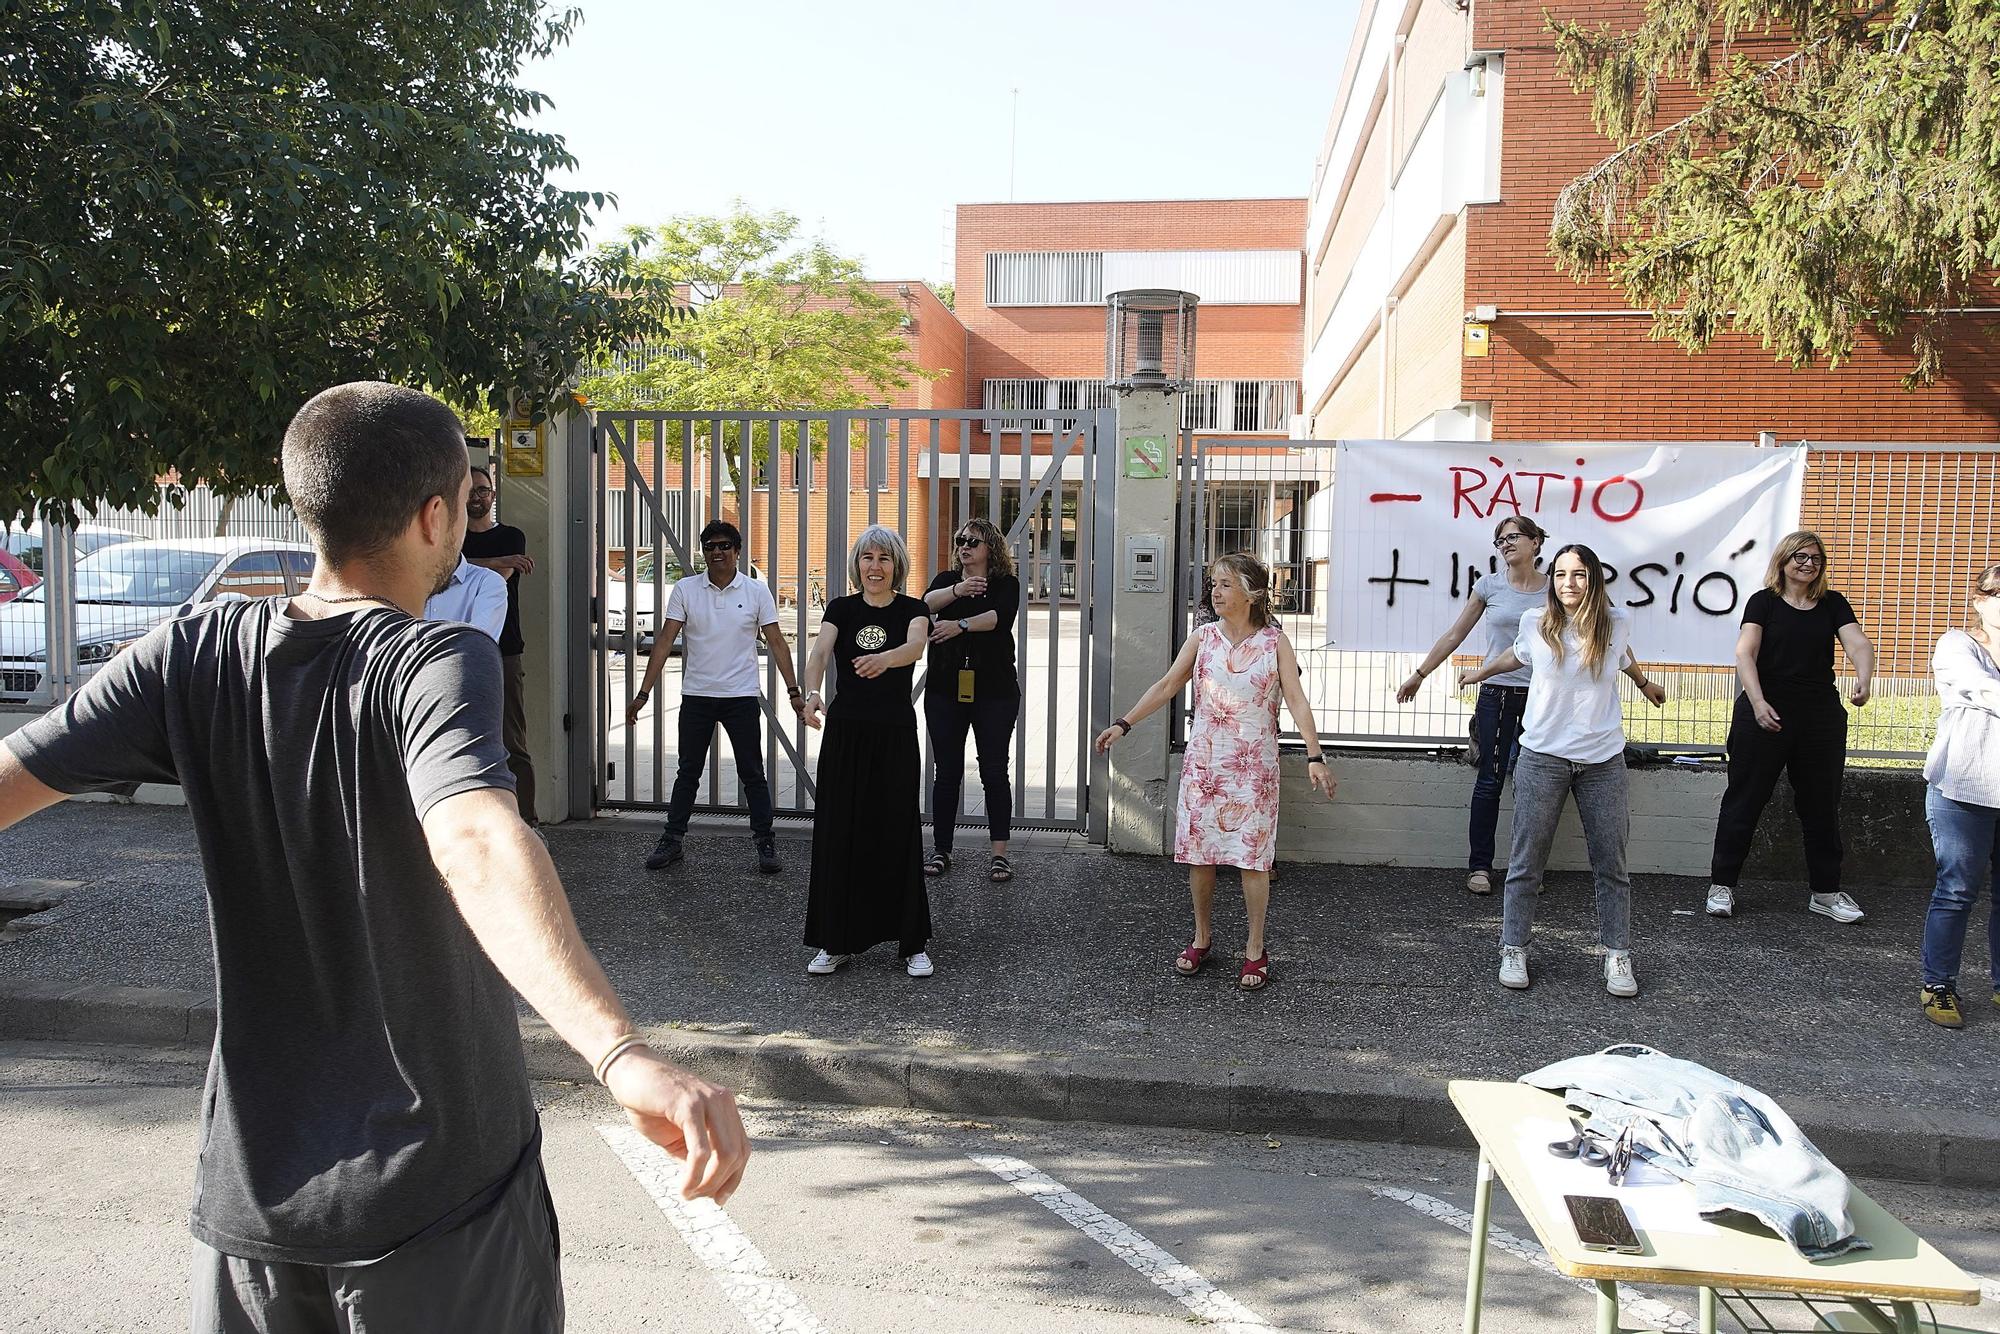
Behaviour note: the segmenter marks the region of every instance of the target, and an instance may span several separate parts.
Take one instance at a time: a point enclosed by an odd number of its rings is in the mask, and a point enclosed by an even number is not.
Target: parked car
[[[76,626],[80,679],[89,677],[119,651],[160,623],[216,600],[298,595],[311,577],[314,552],[307,545],[252,538],[204,538],[175,540],[131,540],[103,547],[76,564]],[[46,586],[42,584],[0,607],[0,702],[27,702],[42,688],[46,667]]]
[[[660,606],[656,608],[654,596],[655,555],[649,551],[639,556],[633,566],[632,607],[628,608],[625,572],[607,570],[605,593],[605,631],[610,640],[621,648],[625,644],[629,619],[641,652],[651,651],[661,610],[673,585],[688,575],[677,562],[668,558],[661,571]],[[760,569],[752,563],[747,572],[754,578],[762,578]]]
[[[40,582],[40,576],[11,553],[0,547],[0,604],[8,603]]]
[[[9,529],[5,534],[4,546],[7,553],[38,575],[43,569],[43,527],[39,520],[25,529]],[[78,562],[108,546],[139,540],[139,534],[113,527],[86,523],[77,526],[73,531],[73,543]]]

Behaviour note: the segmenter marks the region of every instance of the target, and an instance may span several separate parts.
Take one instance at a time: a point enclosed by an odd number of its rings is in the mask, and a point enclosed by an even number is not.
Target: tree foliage
[[[594,346],[629,333],[646,303],[613,254],[587,254],[584,229],[606,197],[555,188],[549,177],[575,165],[561,138],[527,126],[546,100],[516,82],[523,64],[567,40],[579,15],[545,12],[540,0],[349,0],[326,6],[252,0],[0,0],[0,189],[8,203],[0,256],[0,521],[65,502],[152,505],[168,472],[233,493],[275,483],[281,431],[302,400],[331,383],[369,377],[426,385],[460,406],[497,405],[511,386],[550,395]]]
[[[1640,28],[1624,33],[1551,19],[1558,61],[1576,91],[1590,93],[1595,125],[1620,147],[1561,192],[1551,225],[1550,252],[1572,277],[1608,273],[1635,306],[1656,312],[1654,331],[1698,352],[1726,328],[1751,333],[1793,367],[1846,359],[1862,326],[1909,337],[1914,358],[1906,384],[1929,383],[1943,366],[1951,309],[1978,304],[2000,262],[2000,6],[1989,0],[1652,0]],[[1699,101],[1691,114],[1659,125],[1663,86],[1684,80]],[[1738,44],[1745,34],[1776,36],[1782,58],[1753,59]]]

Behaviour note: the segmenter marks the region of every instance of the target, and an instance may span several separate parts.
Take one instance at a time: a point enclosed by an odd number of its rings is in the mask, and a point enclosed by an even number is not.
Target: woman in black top
[[[1021,705],[1013,633],[1021,591],[1003,536],[994,524],[977,518],[966,521],[956,534],[954,567],[935,576],[924,600],[936,618],[926,672],[925,713],[934,762],[933,809],[934,850],[923,864],[926,875],[942,875],[949,869],[962,784],[967,731],[975,735],[992,855],[988,878],[997,883],[1013,879],[1006,852],[1010,833],[1009,747]]]
[[[913,666],[924,654],[931,622],[923,602],[900,592],[909,569],[902,537],[886,527],[872,526],[861,534],[850,554],[849,573],[859,592],[828,602],[805,667],[803,717],[809,727],[826,723],[816,771],[812,862],[804,943],[819,950],[806,971],[829,975],[857,954],[884,940],[896,940],[910,977],[931,977],[934,968],[926,950],[932,927],[921,863],[920,756],[912,697]],[[832,706],[824,707],[819,689],[830,666],[838,671]]]
[[[1717,823],[1706,911],[1723,918],[1733,914],[1735,888],[1759,819],[1781,772],[1788,772],[1802,830],[1809,883],[1809,911],[1850,923],[1865,914],[1840,885],[1843,844],[1838,823],[1846,754],[1847,715],[1834,680],[1834,645],[1844,648],[1857,677],[1848,698],[1859,708],[1869,697],[1876,656],[1845,597],[1829,588],[1825,545],[1817,535],[1802,530],[1785,537],[1775,549],[1764,587],[1748,599],[1736,648],[1737,672],[1741,685],[1728,738],[1729,773]]]

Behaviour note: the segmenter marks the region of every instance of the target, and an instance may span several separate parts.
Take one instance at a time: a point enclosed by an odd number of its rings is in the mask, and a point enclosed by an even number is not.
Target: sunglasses
[[[701,543],[701,548],[704,552],[713,551],[731,551],[735,549],[735,544],[727,540],[715,540]]]
[[[977,548],[984,545],[984,539],[975,535],[965,535],[956,538],[956,546],[960,548]]]

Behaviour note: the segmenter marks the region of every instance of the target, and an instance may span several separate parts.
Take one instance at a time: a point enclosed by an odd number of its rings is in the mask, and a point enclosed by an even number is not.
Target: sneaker
[[[1472,870],[1467,877],[1466,886],[1468,891],[1476,895],[1490,895],[1493,891],[1489,870]]]
[[[934,966],[926,952],[919,952],[906,958],[906,970],[909,976],[916,978],[923,978],[932,976],[934,972]]]
[[[1516,947],[1502,946],[1499,979],[1503,986],[1513,989],[1524,989],[1530,986],[1526,947]]]
[[[1842,923],[1849,923],[1860,920],[1865,914],[1856,901],[1845,892],[1830,894],[1812,894],[1809,900],[1809,911],[1825,916]]]
[[[756,848],[759,870],[765,874],[776,874],[781,872],[783,868],[776,851],[774,840],[765,839],[757,842]]]
[[[1719,884],[1710,884],[1706,902],[1706,911],[1708,915],[1716,917],[1729,917],[1733,915],[1734,901],[1733,887]]]
[[[1632,997],[1640,993],[1629,951],[1607,951],[1605,956],[1604,973],[1606,989],[1609,994],[1619,997]]]
[[[807,965],[806,970],[809,974],[818,975],[831,974],[846,963],[853,956],[846,954],[832,955],[822,948]]]
[[[684,854],[681,841],[669,834],[663,833],[644,863],[647,870],[659,870],[679,862],[683,859]]]
[[[1957,1029],[1963,1027],[1963,1018],[1955,988],[1948,985],[1925,986],[1921,992],[1920,1001],[1925,1016],[1933,1023],[1949,1029]]]

